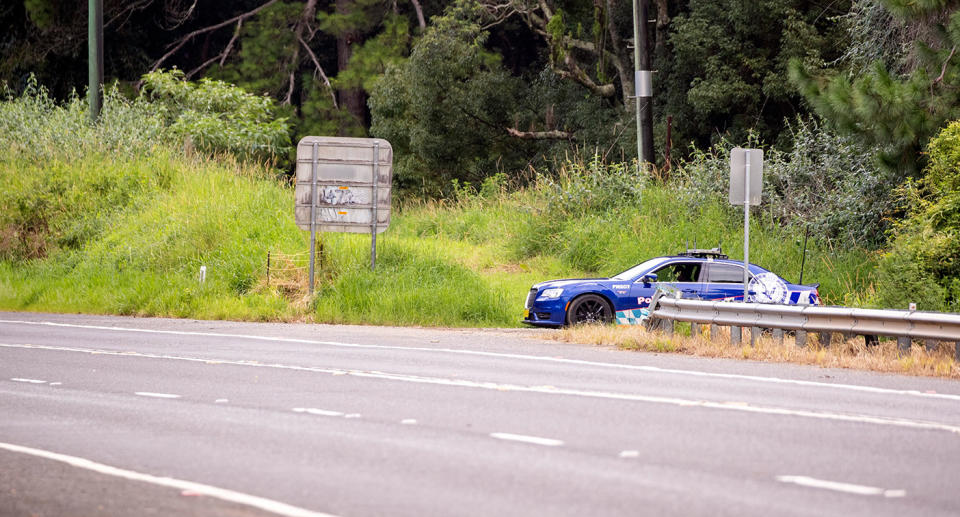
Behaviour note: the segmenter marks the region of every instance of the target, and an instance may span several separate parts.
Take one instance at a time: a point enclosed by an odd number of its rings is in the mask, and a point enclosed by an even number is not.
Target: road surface
[[[222,515],[227,516],[469,516],[664,515],[957,516],[960,510],[960,382],[786,365],[629,352],[545,340],[550,331],[448,330],[227,322],[15,313],[0,313],[0,516]]]

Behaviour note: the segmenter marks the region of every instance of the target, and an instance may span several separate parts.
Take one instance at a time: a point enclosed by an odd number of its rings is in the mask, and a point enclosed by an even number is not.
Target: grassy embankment
[[[305,297],[305,270],[290,267],[305,265],[308,236],[292,223],[292,188],[271,178],[261,169],[224,160],[192,158],[159,146],[140,156],[91,152],[74,159],[69,151],[48,154],[43,162],[0,149],[0,186],[4,208],[2,242],[5,258],[0,264],[0,308],[19,310],[81,312],[262,320],[304,320],[344,323],[459,326],[517,326],[526,291],[533,282],[555,277],[612,274],[648,257],[677,251],[688,237],[702,243],[738,243],[741,223],[735,212],[717,202],[690,212],[669,186],[647,185],[637,206],[587,191],[593,174],[627,175],[624,171],[569,167],[560,173],[560,181],[544,181],[537,187],[509,194],[490,182],[478,195],[464,191],[457,202],[406,203],[396,210],[391,229],[378,239],[377,271],[369,271],[369,236],[324,234],[324,264],[318,275],[318,295],[312,304]],[[813,245],[804,278],[824,282],[820,292],[835,303],[865,289],[871,257],[862,251],[820,249]],[[796,278],[801,257],[796,235],[759,223],[752,231],[752,259],[790,278]],[[269,286],[266,280],[266,252],[301,255],[275,263]],[[198,282],[199,266],[207,267],[207,281]],[[564,199],[562,192],[581,192],[578,199]],[[735,257],[739,246],[726,245]],[[594,185],[599,192],[611,185]]]

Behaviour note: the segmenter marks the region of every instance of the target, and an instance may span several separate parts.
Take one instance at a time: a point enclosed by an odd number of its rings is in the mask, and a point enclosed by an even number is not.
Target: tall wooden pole
[[[639,115],[639,123],[642,128],[640,132],[641,162],[654,164],[652,108],[652,77],[648,31],[649,0],[640,0],[638,36],[639,40],[636,45],[639,50],[639,70],[644,82],[644,87],[638,93]]]
[[[98,120],[103,103],[102,90],[104,70],[103,61],[103,0],[89,0],[88,19],[88,63],[89,67],[88,80],[88,99],[90,111],[90,119],[93,124]]]

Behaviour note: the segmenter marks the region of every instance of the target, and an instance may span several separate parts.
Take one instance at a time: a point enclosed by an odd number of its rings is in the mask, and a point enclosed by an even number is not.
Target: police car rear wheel
[[[567,324],[572,325],[591,323],[610,323],[613,318],[613,312],[609,303],[603,298],[597,295],[588,294],[575,299],[571,304],[567,316]]]

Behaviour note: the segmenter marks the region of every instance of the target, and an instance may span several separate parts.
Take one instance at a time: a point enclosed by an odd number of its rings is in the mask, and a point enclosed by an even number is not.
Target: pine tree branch
[[[290,75],[289,73],[288,89],[287,93],[282,105],[290,105],[292,101],[292,95],[294,90],[295,80],[295,70],[291,70]]]
[[[422,30],[426,28],[426,24],[422,8],[419,0],[410,0],[415,10],[418,21],[419,26]]]
[[[124,26],[134,12],[145,9],[151,5],[154,0],[139,0],[130,3],[122,8],[104,24],[104,28],[111,27],[115,22],[121,18],[124,18],[117,29]]]
[[[933,82],[934,86],[935,85],[943,81],[947,68],[949,62],[956,53],[957,47],[953,46],[949,55],[944,62],[942,66],[941,73]]]
[[[574,134],[570,132],[557,130],[541,131],[520,131],[514,128],[508,128],[505,128],[508,134],[517,138],[529,140],[575,140]]]
[[[548,44],[552,47],[557,46],[574,48],[607,59],[614,67],[621,78],[628,76],[628,71],[620,57],[616,52],[611,52],[605,49],[598,49],[594,43],[571,37],[565,34],[560,42],[553,42],[546,28],[553,14],[545,0],[538,0],[538,7],[543,14],[542,17],[533,11],[538,8],[524,8],[513,2],[506,4],[485,4],[487,11],[500,20],[495,23],[501,23],[507,18],[516,14],[520,14],[530,29],[546,39]],[[616,86],[612,83],[598,85],[584,72],[575,58],[569,52],[565,52],[564,63],[568,70],[564,70],[556,66],[552,67],[555,72],[563,78],[574,80],[586,87],[595,94],[605,98],[616,96]],[[632,82],[621,81],[624,87],[625,100],[631,92],[626,89]]]
[[[316,56],[305,40],[298,35],[298,40],[306,51],[313,62],[316,71],[322,79],[324,85],[325,85],[329,92],[335,109],[339,109],[335,93],[330,82],[328,77],[321,66]]]
[[[238,20],[236,28],[232,37],[222,52],[214,56],[203,63],[186,74],[185,77],[188,81],[197,73],[219,60],[220,66],[223,66],[233,47],[241,31],[243,20]]]
[[[150,71],[154,71],[170,57],[196,36],[219,29],[250,17],[256,14],[267,7],[277,2],[277,0],[268,0],[267,2],[252,10],[241,14],[232,18],[216,24],[193,31],[189,33],[175,43],[171,44],[172,48],[151,66]]]
[[[572,79],[581,84],[597,95],[605,98],[614,96],[616,93],[615,85],[611,83],[599,85],[594,82],[579,66],[575,59],[568,53],[567,53],[564,59],[564,63],[570,71],[564,70],[554,67],[555,72],[562,77]]]

